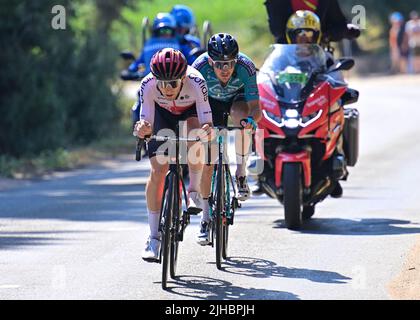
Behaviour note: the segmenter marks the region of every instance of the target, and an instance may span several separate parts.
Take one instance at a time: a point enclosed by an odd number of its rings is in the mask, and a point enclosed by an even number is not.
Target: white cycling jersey
[[[166,99],[158,88],[155,77],[150,73],[141,81],[140,88],[138,92],[138,96],[141,107],[140,112],[140,119],[148,121],[152,124],[154,123],[155,109],[156,106],[163,108],[175,115],[179,115],[191,108],[195,107],[200,124],[212,123],[212,114],[208,99],[208,89],[206,81],[200,73],[195,69],[189,66],[188,66],[185,79],[184,79],[181,90],[175,100],[171,101]]]

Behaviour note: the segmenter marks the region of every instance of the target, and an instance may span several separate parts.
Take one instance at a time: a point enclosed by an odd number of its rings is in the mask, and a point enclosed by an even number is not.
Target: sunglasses
[[[169,36],[173,35],[174,31],[172,29],[168,28],[161,28],[158,30],[158,34],[161,36]]]
[[[174,89],[180,86],[182,82],[182,79],[178,79],[174,80],[157,80],[157,86],[162,89],[166,89],[166,88],[170,87],[173,89]]]
[[[234,60],[222,61],[213,61],[213,64],[214,68],[222,70],[230,69],[234,68],[235,65],[237,61],[237,59],[232,59]]]
[[[299,29],[301,30],[296,30],[295,33],[296,36],[304,36],[308,38],[313,38],[315,33],[314,32],[313,30]]]

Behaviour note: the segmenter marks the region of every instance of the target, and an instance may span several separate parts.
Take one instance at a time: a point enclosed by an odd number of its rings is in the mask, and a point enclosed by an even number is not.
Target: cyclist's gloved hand
[[[150,136],[152,133],[152,127],[150,123],[144,120],[140,120],[135,124],[134,129],[133,135],[138,137],[142,139],[146,136]]]
[[[250,116],[245,119],[241,120],[241,124],[244,128],[245,129],[252,129],[254,132],[257,128],[257,125],[253,118],[253,117]]]
[[[202,142],[206,142],[212,140],[212,127],[208,124],[204,124],[201,128],[199,136],[198,136]]]

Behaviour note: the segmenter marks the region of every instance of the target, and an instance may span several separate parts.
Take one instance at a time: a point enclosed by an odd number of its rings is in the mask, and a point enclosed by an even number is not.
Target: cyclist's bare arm
[[[248,102],[247,101],[249,108],[250,111],[249,116],[253,117],[254,121],[258,123],[261,119],[262,117],[262,113],[259,105],[259,101],[257,98],[256,100],[252,100]]]

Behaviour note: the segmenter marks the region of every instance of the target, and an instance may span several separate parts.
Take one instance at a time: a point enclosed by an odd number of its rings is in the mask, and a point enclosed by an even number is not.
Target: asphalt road
[[[144,193],[145,183],[149,168],[147,161],[136,163],[131,154],[80,170],[56,174],[40,181],[32,181],[0,191],[0,299],[257,299],[390,299],[387,286],[400,272],[409,251],[420,233],[420,200],[419,195],[420,167],[419,120],[420,78],[402,77],[351,81],[352,86],[360,90],[361,98],[357,106],[361,114],[361,154],[358,165],[350,170],[349,180],[343,184],[344,194],[342,199],[329,198],[317,206],[317,213],[301,232],[288,231],[284,226],[282,206],[266,196],[254,197],[245,203],[236,216],[235,224],[231,229],[229,260],[225,262],[223,271],[216,270],[214,248],[198,246],[195,241],[199,218],[194,216],[181,245],[176,281],[170,281],[168,292],[161,289],[161,265],[142,262],[140,257],[148,230]]]

